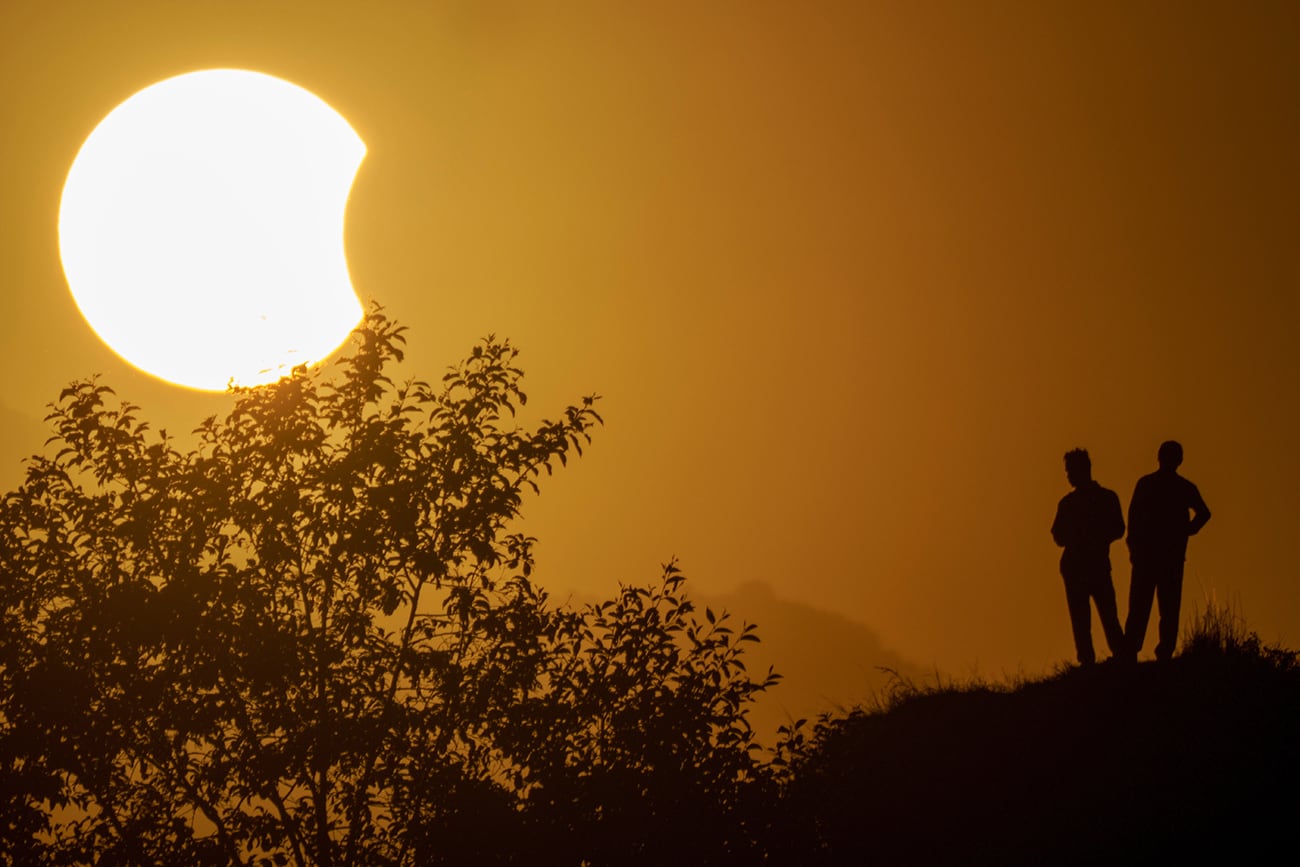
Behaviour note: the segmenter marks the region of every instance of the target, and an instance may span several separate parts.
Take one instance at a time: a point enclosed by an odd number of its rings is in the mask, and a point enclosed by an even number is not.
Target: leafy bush
[[[323,370],[301,371],[275,385],[241,391],[226,418],[203,421],[186,451],[96,380],[73,383],[51,408],[52,454],[30,460],[24,483],[0,502],[0,775],[9,796],[0,829],[1,863],[315,864],[540,863],[548,851],[570,862],[612,863],[618,850],[651,853],[654,831],[674,816],[717,817],[735,812],[742,784],[761,775],[744,718],[744,706],[773,679],[750,680],[739,658],[750,628],[734,633],[711,612],[695,618],[674,566],[656,588],[626,587],[618,598],[578,612],[553,609],[533,579],[533,539],[510,530],[526,491],[583,447],[600,421],[591,396],[528,431],[508,421],[526,400],[513,346],[488,337],[435,388],[421,381],[393,382],[388,372],[402,358],[403,330],[375,308],[357,332],[354,352]]]

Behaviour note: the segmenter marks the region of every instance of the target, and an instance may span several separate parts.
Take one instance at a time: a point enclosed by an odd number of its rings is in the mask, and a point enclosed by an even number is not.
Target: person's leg
[[[1091,633],[1091,604],[1088,583],[1080,575],[1063,576],[1069,613],[1077,657],[1080,664],[1087,665],[1095,663],[1095,656]]]
[[[1157,581],[1157,600],[1159,619],[1158,632],[1159,638],[1155,652],[1157,659],[1166,660],[1172,657],[1178,639],[1184,564],[1182,560],[1165,564]]]
[[[1109,571],[1094,577],[1092,592],[1099,618],[1112,657],[1124,658],[1128,656],[1128,649],[1124,631],[1118,619],[1117,605],[1113,582]]]
[[[1129,593],[1128,613],[1124,632],[1129,654],[1134,657],[1140,652],[1144,642],[1155,591],[1154,575],[1149,564],[1136,561],[1132,566]]]

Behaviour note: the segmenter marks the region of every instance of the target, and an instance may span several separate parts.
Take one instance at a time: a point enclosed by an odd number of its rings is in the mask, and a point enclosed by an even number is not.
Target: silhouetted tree
[[[599,419],[591,396],[530,431],[508,421],[526,400],[511,345],[489,337],[437,387],[388,378],[402,354],[404,330],[375,309],[357,331],[352,355],[270,386],[240,391],[228,416],[204,420],[186,451],[96,380],[73,383],[51,408],[53,454],[30,459],[24,483],[0,504],[0,780],[5,790],[1,863],[279,864],[598,863],[654,858],[664,827],[709,821],[713,848],[698,860],[723,860],[756,844],[736,812],[748,783],[762,776],[743,708],[774,676],[752,681],[739,658],[753,627],[733,631],[720,616],[695,617],[674,565],[655,588],[626,587],[618,598],[577,611],[553,608],[531,578],[533,539],[510,530],[525,491],[582,447]]]
[[[506,723],[513,753],[539,782],[528,803],[529,833],[539,835],[536,849],[556,854],[555,864],[753,863],[761,852],[765,805],[775,782],[767,765],[755,762],[756,743],[744,713],[749,702],[779,678],[769,669],[758,681],[751,679],[741,659],[744,643],[757,640],[753,624],[734,630],[726,617],[706,608],[702,621],[684,592],[684,575],[670,562],[656,587],[624,586],[619,597],[557,616],[543,679],[548,688],[534,700],[515,706],[519,716]]]

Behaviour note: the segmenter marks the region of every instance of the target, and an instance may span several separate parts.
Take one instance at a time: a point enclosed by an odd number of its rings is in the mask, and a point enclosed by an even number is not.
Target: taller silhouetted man
[[[1125,651],[1125,635],[1119,622],[1109,556],[1110,543],[1124,536],[1124,519],[1118,496],[1092,479],[1090,458],[1086,450],[1074,449],[1064,455],[1067,479],[1074,489],[1061,499],[1051,531],[1056,544],[1064,548],[1060,563],[1078,661],[1083,665],[1093,664],[1096,660],[1091,633],[1091,603],[1095,601],[1098,615],[1112,655],[1123,656]]]
[[[1158,449],[1158,470],[1141,478],[1136,485],[1129,508],[1129,528],[1127,541],[1132,565],[1128,613],[1125,631],[1129,655],[1135,658],[1142,648],[1154,596],[1157,602],[1159,617],[1156,659],[1165,660],[1171,657],[1177,643],[1185,557],[1189,537],[1197,533],[1212,516],[1195,484],[1178,474],[1177,469],[1183,461],[1183,448],[1177,441],[1166,441]]]

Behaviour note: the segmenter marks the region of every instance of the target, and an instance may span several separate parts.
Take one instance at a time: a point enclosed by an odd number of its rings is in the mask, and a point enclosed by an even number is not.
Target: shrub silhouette
[[[533,579],[532,538],[510,531],[525,492],[582,448],[601,419],[590,396],[530,431],[509,422],[525,399],[514,347],[489,336],[439,386],[389,378],[401,356],[405,330],[374,308],[356,334],[354,351],[323,372],[302,370],[272,386],[240,391],[228,416],[204,420],[186,451],[96,380],[73,383],[52,406],[50,454],[30,459],[24,483],[0,503],[0,782],[6,791],[0,863],[266,864],[603,863],[659,860],[671,829],[708,826],[713,848],[698,860],[729,857],[757,844],[742,820],[741,802],[763,776],[744,717],[745,705],[775,678],[750,679],[739,658],[753,628],[735,630],[710,611],[697,618],[671,563],[657,586],[624,588],[616,599],[577,611],[553,608]]]

